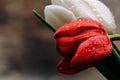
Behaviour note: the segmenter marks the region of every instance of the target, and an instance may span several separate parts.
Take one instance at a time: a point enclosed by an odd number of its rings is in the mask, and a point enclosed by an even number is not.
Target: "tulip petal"
[[[49,5],[45,7],[45,18],[48,23],[56,29],[64,24],[74,20],[76,20],[76,19],[73,13],[65,8],[60,6],[54,5]]]
[[[83,18],[81,17],[86,18],[91,18],[95,20],[97,20],[93,13],[92,12],[89,8],[84,2],[83,0],[58,0],[60,1],[56,0],[52,0],[52,4],[57,5],[63,6],[64,7],[68,9],[74,13],[78,20],[78,18]]]
[[[57,70],[62,73],[65,74],[74,74],[80,71],[79,69],[84,69],[85,66],[84,65],[81,67],[77,66],[73,67],[70,65],[70,59],[68,58],[65,58],[61,59],[57,65]]]
[[[93,65],[95,65],[97,61],[98,63],[100,61],[111,53],[112,49],[112,45],[110,40],[109,39],[106,35],[101,35],[103,36],[98,36],[92,37],[88,39],[79,45],[79,46],[76,52],[71,61],[71,64],[74,66],[78,65],[82,65],[82,63],[89,62]],[[94,63],[95,60],[96,62]],[[92,60],[93,62],[91,62]]]
[[[94,65],[90,63],[92,62],[92,63],[96,61],[91,61],[82,63],[78,65],[74,66],[71,65],[70,60],[69,58],[64,58],[60,60],[57,65],[57,70],[61,73],[69,75],[74,74],[83,70],[84,70],[89,67],[93,66]]]
[[[84,41],[91,37],[97,36],[100,35],[104,35],[104,31],[100,29],[93,29],[89,30],[83,30],[79,35],[72,37],[65,37],[59,38],[57,39],[57,43],[61,43],[56,46],[56,47],[58,51],[63,57],[67,57],[72,56],[74,55],[76,50],[79,45],[80,44]]]
[[[98,22],[94,20],[88,19],[82,19],[84,18],[80,19],[76,21],[71,22],[65,25],[64,25],[58,29],[55,33],[54,39],[55,38],[56,39],[57,38],[66,36],[67,37],[71,37],[77,35],[82,31],[86,29],[100,29],[104,30],[103,27],[103,25],[102,25]]]
[[[108,7],[101,2],[102,1],[96,0],[85,0],[83,1],[87,3],[85,4],[89,4],[88,5],[93,11],[98,20],[97,21],[101,22],[105,27],[105,28],[109,35],[110,34],[111,34],[115,32],[116,26],[114,18],[111,12]]]
[[[112,14],[108,8],[103,3],[98,0],[58,0],[60,1],[56,0],[52,0],[52,4],[57,5],[63,6],[64,7],[70,10],[74,13],[78,20],[78,18],[83,18],[81,17],[86,18],[90,18],[99,22],[103,24],[105,28],[109,35],[110,34],[111,34],[115,32],[116,26],[114,19],[114,16],[113,18]]]
[[[79,44],[80,44],[87,39],[91,37],[101,35],[105,35],[105,32],[102,25],[99,23],[93,20],[89,19],[79,19],[78,21],[74,21],[63,26],[58,29],[55,33],[54,38],[56,39],[57,43],[56,47],[59,53],[64,57],[66,57],[74,55],[75,52]]]

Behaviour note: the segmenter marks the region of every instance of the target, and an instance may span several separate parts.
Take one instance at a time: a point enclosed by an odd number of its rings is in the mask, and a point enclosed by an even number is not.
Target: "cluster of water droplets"
[[[95,15],[100,22],[103,22],[104,21],[102,17],[98,12],[97,9],[93,8],[92,10]]]

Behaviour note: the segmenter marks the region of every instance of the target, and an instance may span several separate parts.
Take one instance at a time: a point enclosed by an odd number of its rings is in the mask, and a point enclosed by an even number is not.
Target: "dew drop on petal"
[[[90,49],[87,51],[91,52],[93,50]]]
[[[76,26],[79,27],[81,27],[81,25]]]
[[[68,32],[69,28],[69,27],[67,26],[65,27]]]
[[[65,29],[68,31],[70,29]]]
[[[96,42],[94,42],[93,45],[96,45]]]
[[[68,28],[68,26],[64,27],[67,28]]]
[[[99,21],[103,21],[103,19],[101,18],[99,18]]]
[[[80,22],[83,20],[79,19],[79,23]]]
[[[79,6],[82,6],[82,4],[79,4]]]
[[[101,18],[101,16],[99,14],[95,16],[99,17],[97,18]]]
[[[98,10],[95,9],[91,9],[95,12]]]
[[[93,47],[92,49],[94,52],[95,48],[95,47]]]
[[[78,24],[73,24],[73,26],[76,26]]]
[[[76,7],[74,6],[72,6],[71,5],[70,10],[72,10]]]

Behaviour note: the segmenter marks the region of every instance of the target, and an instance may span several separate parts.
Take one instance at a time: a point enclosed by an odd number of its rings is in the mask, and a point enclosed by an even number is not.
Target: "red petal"
[[[57,65],[57,68],[60,73],[67,74],[73,74],[78,72],[79,70],[80,69],[76,67],[72,67],[70,64],[70,60],[69,62],[70,59],[65,58],[61,60],[60,61]]]
[[[71,65],[70,61],[71,60],[67,58],[63,58],[62,61],[61,59],[57,65],[57,70],[61,73],[69,75],[74,74],[83,70],[93,65],[90,63],[94,61],[89,62],[85,62],[80,65],[75,65],[77,66],[73,65],[75,66]]]
[[[67,57],[73,55],[74,55],[75,52],[79,44],[82,44],[80,43],[91,37],[105,34],[105,32],[103,30],[99,29],[93,29],[91,30],[85,30],[80,34],[73,37],[62,37],[58,39],[57,40],[57,46],[56,47],[58,51],[62,56]]]
[[[69,38],[69,36],[73,36],[80,33],[82,31],[86,29],[103,29],[103,26],[99,23],[93,20],[89,19],[80,19],[77,21],[71,22],[59,28],[55,33],[54,38],[56,39],[60,37],[68,36]]]
[[[75,66],[80,65],[84,65],[81,63],[89,62],[93,65],[102,60],[104,58],[110,54],[112,50],[112,46],[111,42],[105,34],[104,36],[100,36],[92,37],[80,44],[74,56],[71,61],[71,64]],[[95,63],[94,62],[95,60]]]

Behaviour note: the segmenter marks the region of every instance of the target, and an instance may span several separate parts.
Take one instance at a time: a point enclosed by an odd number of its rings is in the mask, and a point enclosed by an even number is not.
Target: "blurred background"
[[[36,9],[44,18],[44,8],[45,6],[50,4],[50,0],[29,0],[31,1],[23,0],[0,0],[0,80],[107,80],[94,68],[90,68],[75,75],[71,76],[66,76],[61,74],[57,72],[56,67],[58,60],[62,58],[61,57],[57,52],[55,48],[55,42],[53,36],[54,33],[35,17],[32,11],[34,9]],[[120,8],[119,10],[120,4],[119,6],[120,2],[119,0],[100,0],[103,2],[109,7],[113,14],[115,18],[117,26],[116,33],[120,33],[120,21]],[[120,42],[116,42],[120,50],[120,45],[119,47]]]

